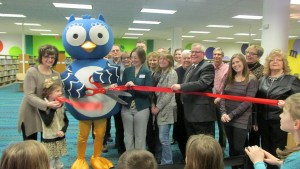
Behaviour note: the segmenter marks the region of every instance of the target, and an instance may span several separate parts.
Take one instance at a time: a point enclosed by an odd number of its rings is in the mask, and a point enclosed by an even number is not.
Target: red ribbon
[[[103,107],[103,104],[99,102],[79,102],[71,100],[67,98],[61,97],[57,97],[56,100],[62,103],[65,102],[71,105],[76,108],[88,111],[102,111]]]
[[[127,90],[135,90],[139,91],[156,92],[176,93],[181,93],[185,94],[198,95],[216,98],[220,98],[225,99],[237,101],[249,102],[261,104],[265,104],[269,105],[278,106],[278,100],[266,99],[250,97],[235,96],[229,95],[218,94],[199,92],[185,92],[178,90],[180,91],[174,91],[170,88],[164,87],[160,87],[142,86],[118,86],[114,88],[109,88],[109,90],[114,90],[118,91]]]

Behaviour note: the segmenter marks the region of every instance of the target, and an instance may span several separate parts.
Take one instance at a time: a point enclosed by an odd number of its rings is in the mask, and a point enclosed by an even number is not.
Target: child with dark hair
[[[65,135],[68,125],[68,119],[66,115],[63,106],[57,109],[47,109],[46,111],[40,110],[39,111],[42,122],[43,133],[42,138],[42,142],[49,151],[50,161],[50,169],[59,169],[63,168],[64,164],[60,161],[60,157],[68,153],[67,148],[66,142]],[[43,92],[42,96],[47,102],[56,100],[56,98],[62,96],[62,87],[60,83],[55,83],[51,80],[46,80],[44,84]]]

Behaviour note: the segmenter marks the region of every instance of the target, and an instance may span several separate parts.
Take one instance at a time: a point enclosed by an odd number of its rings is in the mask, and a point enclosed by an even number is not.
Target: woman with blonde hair
[[[50,165],[49,158],[47,150],[42,143],[40,143],[34,140],[29,140],[22,142],[13,144],[9,146],[4,150],[0,163],[0,169],[50,169]]]
[[[270,99],[280,100],[284,100],[294,93],[300,92],[300,81],[297,77],[290,75],[290,67],[289,69],[286,53],[279,49],[273,49],[270,53],[266,58],[264,68],[264,76],[259,79],[258,91],[256,97]],[[279,116],[282,111],[281,107],[275,106],[258,104],[258,114],[262,114],[258,117],[262,118],[257,120],[260,123],[258,124],[261,135],[261,145],[263,149],[267,151],[274,156],[276,156],[276,148],[284,149],[287,143],[287,132],[280,130],[280,118]],[[276,166],[267,166],[270,168],[279,168]]]
[[[277,154],[280,158],[280,159],[276,157],[270,153],[257,146],[253,146],[245,148],[246,153],[254,164],[254,169],[266,169],[265,163],[280,167],[282,169],[298,169],[300,165],[300,159],[299,161],[300,153],[300,93],[292,95],[288,97],[283,108],[283,112],[280,115],[280,129],[286,132],[290,132],[294,136],[294,140],[297,146],[287,149],[283,150],[277,149]]]
[[[199,135],[192,135],[189,139],[186,146],[186,162],[185,169],[224,169],[223,155],[223,151],[219,143],[212,137],[208,135],[205,135],[201,134]]]

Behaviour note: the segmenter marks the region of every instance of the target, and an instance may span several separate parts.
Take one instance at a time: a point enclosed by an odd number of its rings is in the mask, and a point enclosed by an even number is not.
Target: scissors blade
[[[106,93],[108,95],[113,95],[120,96],[124,96],[131,97],[132,95],[130,93],[122,91],[108,90],[107,88]]]
[[[126,102],[118,97],[118,96],[111,94],[107,94],[106,92],[106,95],[110,97],[119,103],[125,105],[127,105],[127,102]]]

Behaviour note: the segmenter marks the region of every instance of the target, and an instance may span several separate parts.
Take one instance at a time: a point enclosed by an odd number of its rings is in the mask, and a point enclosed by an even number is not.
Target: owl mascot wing
[[[87,145],[87,141],[92,124],[94,127],[94,132],[95,136],[94,143],[94,153],[90,160],[91,166],[95,169],[108,169],[113,167],[113,164],[108,160],[102,157],[101,156],[103,141],[106,128],[106,118],[115,114],[119,111],[120,105],[114,100],[103,94],[98,94],[91,96],[87,96],[86,93],[87,88],[95,88],[95,86],[90,83],[89,79],[92,75],[92,80],[100,83],[104,87],[117,82],[119,78],[119,68],[114,66],[110,66],[104,58],[110,51],[113,45],[113,36],[111,28],[106,23],[102,15],[101,15],[96,19],[92,19],[91,16],[84,16],[79,20],[75,20],[74,16],[71,16],[68,23],[65,28],[62,36],[64,48],[69,54],[72,57],[73,61],[67,69],[66,71],[61,74],[66,97],[74,101],[81,102],[102,102],[104,106],[102,110],[89,111],[80,109],[73,107],[69,104],[65,104],[68,110],[79,122],[78,145],[77,143],[78,153],[77,158],[71,168],[74,169],[88,169],[89,167],[85,159],[85,154]]]

